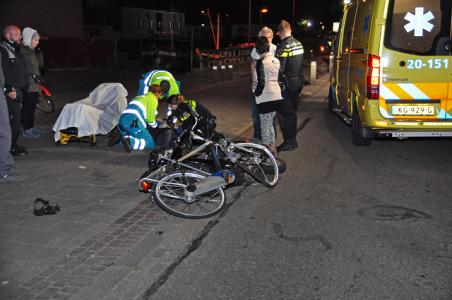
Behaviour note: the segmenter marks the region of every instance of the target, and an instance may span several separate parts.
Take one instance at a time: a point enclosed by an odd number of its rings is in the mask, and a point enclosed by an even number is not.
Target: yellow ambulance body
[[[369,145],[374,137],[393,137],[401,139],[412,137],[452,137],[452,59],[451,0],[346,0],[335,45],[333,64],[330,80],[329,109],[339,114],[352,128],[352,140],[355,145]]]

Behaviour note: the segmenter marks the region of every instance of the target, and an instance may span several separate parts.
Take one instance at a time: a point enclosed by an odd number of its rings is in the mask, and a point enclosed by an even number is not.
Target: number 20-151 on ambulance
[[[449,60],[447,59],[428,59],[425,63],[423,60],[419,59],[413,60],[409,59],[408,61],[407,59],[407,69],[420,69],[424,68],[435,69],[448,69],[449,64]]]

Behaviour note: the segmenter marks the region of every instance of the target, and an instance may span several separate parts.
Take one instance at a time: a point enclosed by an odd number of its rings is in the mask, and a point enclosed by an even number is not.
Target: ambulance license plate
[[[392,114],[395,115],[428,115],[426,116],[434,115],[435,111],[434,106],[422,105],[415,105],[417,106],[411,105],[393,105],[392,108]]]

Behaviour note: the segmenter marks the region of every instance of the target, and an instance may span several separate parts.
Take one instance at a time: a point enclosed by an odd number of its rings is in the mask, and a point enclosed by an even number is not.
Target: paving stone
[[[2,225],[0,232],[0,240],[16,241],[17,243],[17,234],[21,234],[21,233],[25,232],[25,229],[21,229],[20,227],[7,225]]]
[[[105,237],[101,240],[101,242],[106,244],[115,239],[116,237],[112,235],[109,235]]]
[[[67,274],[66,270],[62,269],[59,269],[53,273],[49,276],[48,275],[47,279],[54,282],[60,281],[59,280]]]
[[[52,255],[52,254],[57,252],[58,250],[57,248],[47,247],[29,244],[25,244],[21,246],[17,248],[16,248],[14,252],[10,253],[9,257],[17,258],[27,260],[35,260],[46,255]]]
[[[93,282],[93,278],[91,277],[82,276],[78,276],[68,283],[68,286],[73,287],[77,287],[81,288],[89,285]]]
[[[34,295],[29,293],[24,293],[22,294],[16,298],[14,299],[17,300],[28,300],[33,299]],[[2,296],[1,293],[0,296]],[[7,299],[9,298],[4,298]]]
[[[2,211],[0,211],[0,225],[16,225],[22,221],[25,217],[25,215],[17,213],[10,213]]]
[[[82,191],[77,191],[77,195],[80,199],[74,200],[72,199],[60,202],[58,204],[66,209],[73,210],[84,210],[88,207],[92,205],[92,202],[88,200],[80,200],[89,196],[89,194],[88,193],[80,192]]]
[[[117,211],[118,207],[116,206],[105,204],[97,204],[99,203],[95,204],[86,208],[86,211],[102,214],[109,214],[113,213]]]
[[[97,224],[101,223],[108,224],[112,223],[116,219],[114,215],[104,214],[96,213],[92,212],[90,217],[85,219],[84,222],[91,224]]]
[[[18,297],[23,294],[26,290],[25,288],[20,287],[10,284],[6,285],[0,285],[0,299],[14,299]]]
[[[68,286],[67,286],[62,289],[61,288],[61,292],[65,293],[74,294],[78,293],[80,289],[80,287]]]
[[[113,266],[101,274],[96,279],[90,286],[86,287],[75,296],[74,299],[101,299],[104,295],[108,294],[114,286],[124,278],[132,271],[131,269],[126,267],[120,266]]]
[[[64,221],[57,224],[50,228],[51,231],[53,231],[65,233],[76,233],[81,232],[85,230],[91,226],[89,224],[78,222]]]
[[[0,257],[4,257],[6,258],[10,257],[10,253],[14,253],[24,245],[23,243],[0,239]]]
[[[70,275],[69,276],[67,272],[62,276],[58,279],[58,280],[54,282],[53,286],[58,287],[63,287],[67,285],[68,285],[68,283],[74,279],[74,276]]]
[[[44,289],[41,293],[37,295],[36,299],[49,299],[53,298],[53,296],[57,293],[59,289],[51,287]]]
[[[41,276],[37,276],[33,278],[27,282],[21,285],[24,286],[22,287],[29,288],[39,282],[45,279]]]
[[[117,264],[121,265],[125,265],[130,267],[134,267],[138,266],[141,261],[146,257],[147,257],[152,250],[157,248],[162,241],[164,237],[154,235],[150,235],[146,237],[129,252],[118,260]]]
[[[51,232],[39,230],[31,230],[18,227],[2,226],[0,233],[0,239],[5,239],[20,242],[32,244],[44,245],[55,239],[55,234]]]
[[[88,248],[92,246],[96,243],[96,240],[92,239],[90,239],[88,240],[82,244],[81,243],[80,248]]]
[[[72,258],[68,255],[64,257],[59,260],[55,263],[55,266],[60,266],[64,265],[69,262]]]
[[[35,197],[28,195],[21,196],[17,195],[14,196],[17,197],[22,197],[29,200],[26,202],[3,202],[2,204],[3,206],[8,208],[8,211],[11,211],[21,213],[28,213],[29,215],[33,215],[33,202],[35,199]]]
[[[65,300],[69,299],[74,295],[63,293],[58,293],[54,294],[52,299],[59,300]]]
[[[61,211],[59,214],[60,218],[61,218],[68,221],[85,222],[83,221],[90,218],[92,214],[88,211],[82,210],[70,210],[63,207],[61,207]]]
[[[15,225],[22,227],[33,229],[48,230],[56,224],[60,222],[61,220],[56,219],[51,216],[40,216],[40,217],[32,215],[33,216],[22,216],[22,220],[18,223]]]
[[[53,284],[49,281],[43,280],[34,285],[33,287],[26,291],[26,293],[32,294],[35,295],[40,294],[43,290],[52,285]]]

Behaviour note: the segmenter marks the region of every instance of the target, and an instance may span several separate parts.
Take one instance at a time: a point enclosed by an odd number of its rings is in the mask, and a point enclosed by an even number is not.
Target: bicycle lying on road
[[[209,217],[218,213],[226,206],[225,188],[237,181],[243,176],[242,171],[249,175],[257,181],[267,187],[273,187],[277,184],[279,175],[278,164],[275,158],[267,148],[259,144],[239,142],[234,142],[215,132],[209,137],[204,137],[192,128],[173,138],[173,147],[167,150],[153,151],[150,156],[148,165],[149,169],[142,177],[140,181],[140,191],[152,194],[157,205],[170,214],[180,217],[192,219]],[[180,149],[189,149],[188,153],[181,154]],[[191,145],[192,142],[199,143],[195,147]]]

